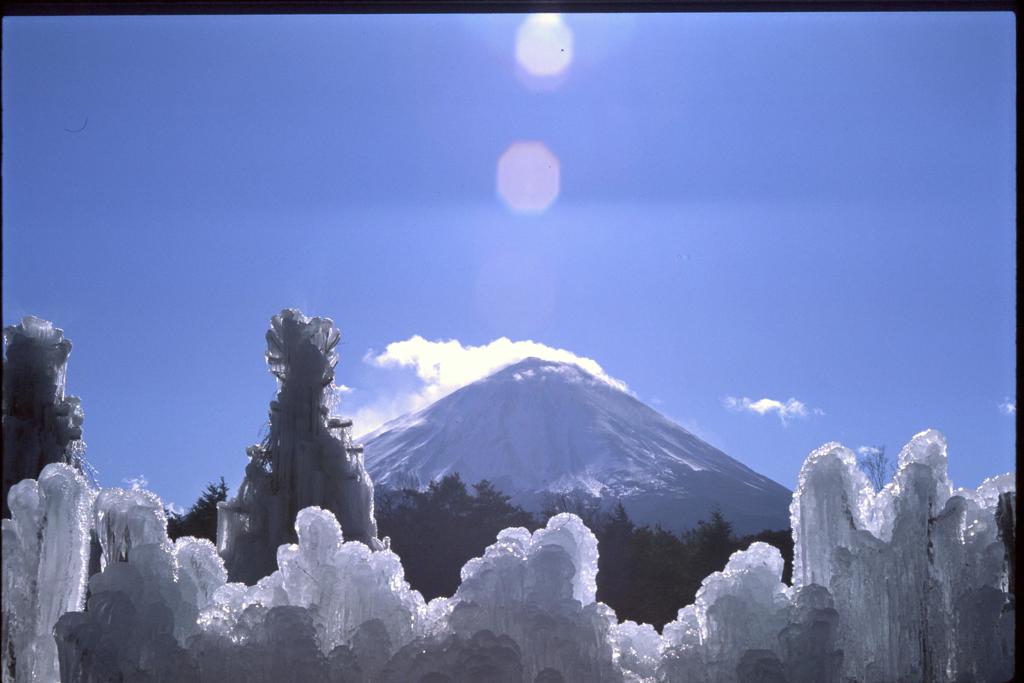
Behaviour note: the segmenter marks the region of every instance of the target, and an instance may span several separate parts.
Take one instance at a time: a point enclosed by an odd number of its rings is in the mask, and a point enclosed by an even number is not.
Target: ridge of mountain
[[[487,479],[527,509],[539,510],[548,495],[563,493],[596,497],[606,504],[621,501],[635,522],[660,525],[675,532],[691,527],[718,507],[739,533],[788,527],[791,492],[705,442],[623,390],[573,364],[527,358],[457,390],[421,410],[393,420],[363,438],[366,468],[380,489],[423,488],[430,482],[457,471],[467,484]]]

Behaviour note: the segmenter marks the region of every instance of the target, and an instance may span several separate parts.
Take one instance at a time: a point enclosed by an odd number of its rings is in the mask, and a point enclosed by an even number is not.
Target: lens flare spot
[[[516,46],[516,58],[520,65],[531,75],[545,77],[558,75],[566,69],[572,60],[573,48],[573,37],[571,29],[565,24],[559,14],[532,14],[525,19],[517,31]]]
[[[545,211],[556,199],[560,190],[560,165],[558,159],[543,143],[536,141],[520,141],[512,144],[499,158],[497,170],[497,192],[510,209],[519,213],[539,213]]]

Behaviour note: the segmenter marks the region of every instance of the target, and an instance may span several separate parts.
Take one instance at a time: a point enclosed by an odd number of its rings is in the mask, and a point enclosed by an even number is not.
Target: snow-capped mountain
[[[366,467],[378,488],[424,487],[428,482],[457,471],[467,484],[486,479],[529,509],[536,509],[546,492],[584,492],[610,502],[621,500],[631,517],[639,523],[658,523],[672,531],[690,527],[718,506],[739,532],[787,528],[791,493],[786,488],[754,471],[705,442],[625,392],[573,365],[529,358],[464,387],[421,410],[391,421],[364,438]]]

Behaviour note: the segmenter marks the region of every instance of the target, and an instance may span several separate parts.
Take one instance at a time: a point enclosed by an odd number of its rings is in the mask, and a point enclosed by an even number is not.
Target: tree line
[[[765,541],[779,548],[785,559],[784,581],[790,582],[792,567],[792,539],[789,530],[766,531],[742,537],[734,533],[731,523],[717,509],[691,529],[678,535],[659,526],[637,525],[631,520],[621,502],[609,511],[596,501],[563,496],[550,497],[541,514],[532,514],[511,503],[510,497],[497,490],[486,480],[473,485],[471,494],[457,473],[430,484],[425,491],[408,490],[382,496],[377,515],[380,534],[391,538],[391,547],[402,559],[408,581],[428,599],[453,593],[460,583],[460,569],[468,559],[481,555],[502,528],[519,525],[532,531],[545,525],[550,516],[567,511],[579,515],[597,537],[599,554],[596,598],[614,608],[619,618],[654,624],[657,628],[674,619],[679,608],[692,603],[702,580],[710,573],[723,569],[730,555],[756,541]]]
[[[402,559],[407,581],[427,599],[452,595],[460,583],[460,570],[467,560],[481,555],[503,528],[521,526],[533,531],[545,525],[550,517],[563,511],[578,514],[597,537],[599,553],[597,599],[613,607],[620,619],[650,623],[659,628],[676,617],[678,609],[692,603],[703,579],[712,572],[722,570],[731,554],[761,540],[779,548],[785,560],[783,582],[791,582],[793,547],[790,530],[765,530],[756,534],[739,536],[718,509],[711,512],[708,519],[679,534],[657,526],[635,524],[620,503],[608,511],[597,503],[564,496],[551,496],[539,515],[524,510],[486,480],[468,487],[456,473],[433,482],[423,491],[410,489],[378,495],[376,515],[380,534],[391,538],[391,547]],[[182,514],[168,513],[168,532],[172,539],[188,534],[216,541],[216,503],[227,498],[228,490],[222,477],[218,483],[211,483],[191,508]]]

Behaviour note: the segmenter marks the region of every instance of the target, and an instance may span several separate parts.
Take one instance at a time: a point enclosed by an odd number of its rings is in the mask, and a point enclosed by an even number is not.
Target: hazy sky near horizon
[[[532,58],[522,15],[4,18],[3,28],[3,324],[30,314],[52,320],[74,341],[67,390],[82,397],[89,455],[106,486],[143,476],[164,499],[185,507],[217,475],[237,486],[276,387],[263,362],[269,317],[287,306],[333,319],[343,332],[336,382],[345,386],[341,412],[356,416],[358,432],[440,396],[511,359],[555,348],[589,361],[636,396],[742,462],[792,489],[807,452],[832,439],[854,448],[883,443],[894,453],[916,432],[933,426],[948,435],[953,483],[970,486],[1015,467],[1015,39],[1012,13],[564,15]],[[525,204],[498,188],[504,173]]]

